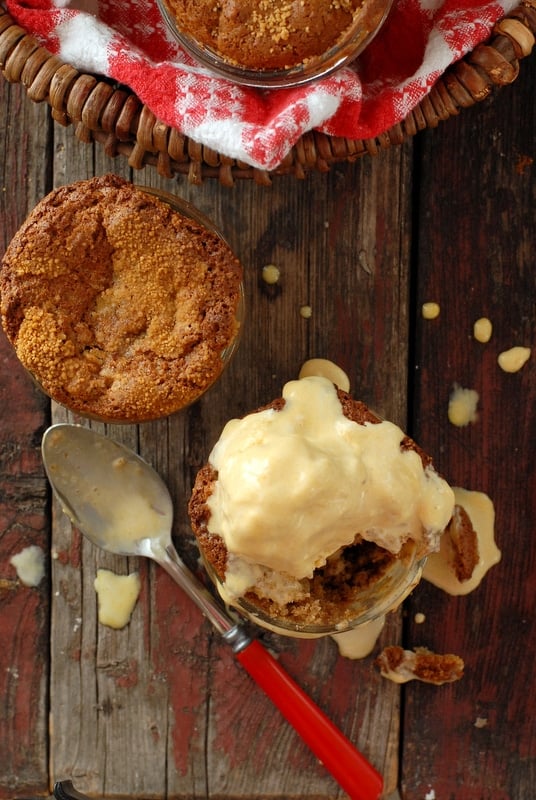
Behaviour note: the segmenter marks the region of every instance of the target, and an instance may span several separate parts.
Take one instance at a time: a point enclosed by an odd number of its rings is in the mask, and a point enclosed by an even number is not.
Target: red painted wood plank
[[[39,452],[40,433],[47,416],[47,403],[20,366],[2,333],[0,339],[0,476],[0,696],[2,703],[0,714],[0,797],[10,798],[45,791],[48,784],[47,751],[47,706],[49,603],[49,581],[45,579],[35,588],[22,586],[10,558],[29,545],[38,545],[48,555],[49,528],[45,514],[46,490]]]
[[[48,554],[49,531],[46,516],[46,487],[39,453],[40,433],[48,417],[48,401],[36,388],[17,360],[0,329],[0,797],[9,799],[48,791],[48,714],[49,582],[45,578],[37,588],[22,587],[10,562],[12,556],[28,545],[38,545]],[[0,82],[0,258],[15,231],[43,191],[47,173],[44,148],[49,128],[44,107],[25,103],[25,88]]]
[[[536,637],[533,594],[536,583],[536,544],[533,533],[536,516],[536,476],[534,471],[536,382],[535,353],[519,374],[505,374],[497,364],[497,354],[515,345],[534,346],[536,338],[534,256],[536,248],[535,116],[533,98],[536,63],[533,58],[517,84],[477,111],[470,111],[424,138],[421,192],[419,279],[416,313],[417,344],[416,357],[415,435],[428,451],[437,455],[438,466],[453,484],[487,493],[495,503],[496,536],[503,558],[472,595],[452,598],[429,585],[421,585],[410,603],[409,645],[425,645],[440,652],[453,652],[465,658],[466,674],[458,684],[440,688],[410,683],[406,689],[403,765],[403,800],[420,800],[433,790],[436,797],[460,800],[517,800],[533,796],[536,755],[533,648]],[[465,428],[455,428],[447,419],[448,397],[454,383],[479,391],[479,420]],[[495,325],[491,342],[482,345],[473,338],[473,322],[484,315]],[[426,321],[419,316],[421,302],[437,301],[442,309],[438,320]],[[412,614],[418,610],[427,616],[423,625],[414,625]]]

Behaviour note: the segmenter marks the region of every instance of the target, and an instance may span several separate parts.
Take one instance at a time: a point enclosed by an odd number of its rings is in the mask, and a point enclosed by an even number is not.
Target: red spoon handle
[[[293,680],[261,644],[255,640],[235,655],[238,660],[256,682],[270,698],[301,737],[352,800],[379,800],[384,783],[382,777],[375,769],[333,723]]]

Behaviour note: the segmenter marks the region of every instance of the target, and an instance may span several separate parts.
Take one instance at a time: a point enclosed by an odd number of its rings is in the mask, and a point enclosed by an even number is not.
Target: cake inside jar
[[[204,0],[165,0],[165,4],[176,23],[178,30],[195,40],[199,45],[209,48],[230,64],[250,69],[267,71],[289,69],[321,56],[338,43],[353,26],[363,6],[363,0],[256,0],[219,0],[215,2]],[[379,22],[376,9],[375,24]]]
[[[285,384],[281,398],[242,418],[229,421],[205,464],[197,476],[189,505],[192,526],[203,555],[226,600],[244,602],[268,617],[298,625],[338,626],[353,619],[362,596],[394,571],[400,572],[435,550],[454,510],[454,494],[446,482],[436,471],[429,456],[397,426],[378,417],[366,406],[322,377],[311,376]]]
[[[107,421],[139,422],[172,414],[193,402],[217,380],[238,340],[242,281],[242,266],[222,237],[192,209],[174,197],[164,200],[114,175],[106,175],[55,189],[39,203],[11,241],[2,262],[0,277],[2,325],[21,362],[50,397],[77,413]]]

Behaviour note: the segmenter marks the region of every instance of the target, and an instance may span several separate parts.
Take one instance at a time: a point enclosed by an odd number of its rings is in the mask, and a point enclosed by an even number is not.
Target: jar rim
[[[364,0],[354,20],[342,33],[332,46],[319,55],[287,68],[267,70],[249,68],[232,63],[215,50],[201,43],[188,33],[180,29],[174,16],[165,0],[157,0],[157,4],[167,28],[176,41],[198,62],[220,76],[241,85],[269,89],[288,88],[303,85],[331,74],[356,59],[371,42],[385,22],[395,0]]]

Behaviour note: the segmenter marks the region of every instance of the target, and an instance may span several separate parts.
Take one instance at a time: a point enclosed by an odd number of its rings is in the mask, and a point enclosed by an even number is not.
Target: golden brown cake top
[[[197,222],[176,212],[167,204],[118,177],[108,175],[56,189],[41,201],[14,237],[4,257],[0,277],[2,324],[20,359],[50,396],[78,412],[116,420],[141,420],[169,414],[195,399],[217,378],[222,369],[221,352],[233,341],[239,327],[236,318],[242,272],[239,262],[222,239]]]
[[[180,30],[204,45],[214,50],[231,63],[252,69],[264,70],[285,69],[321,55],[336,42],[344,31],[349,28],[363,0],[216,0],[165,0]]]

